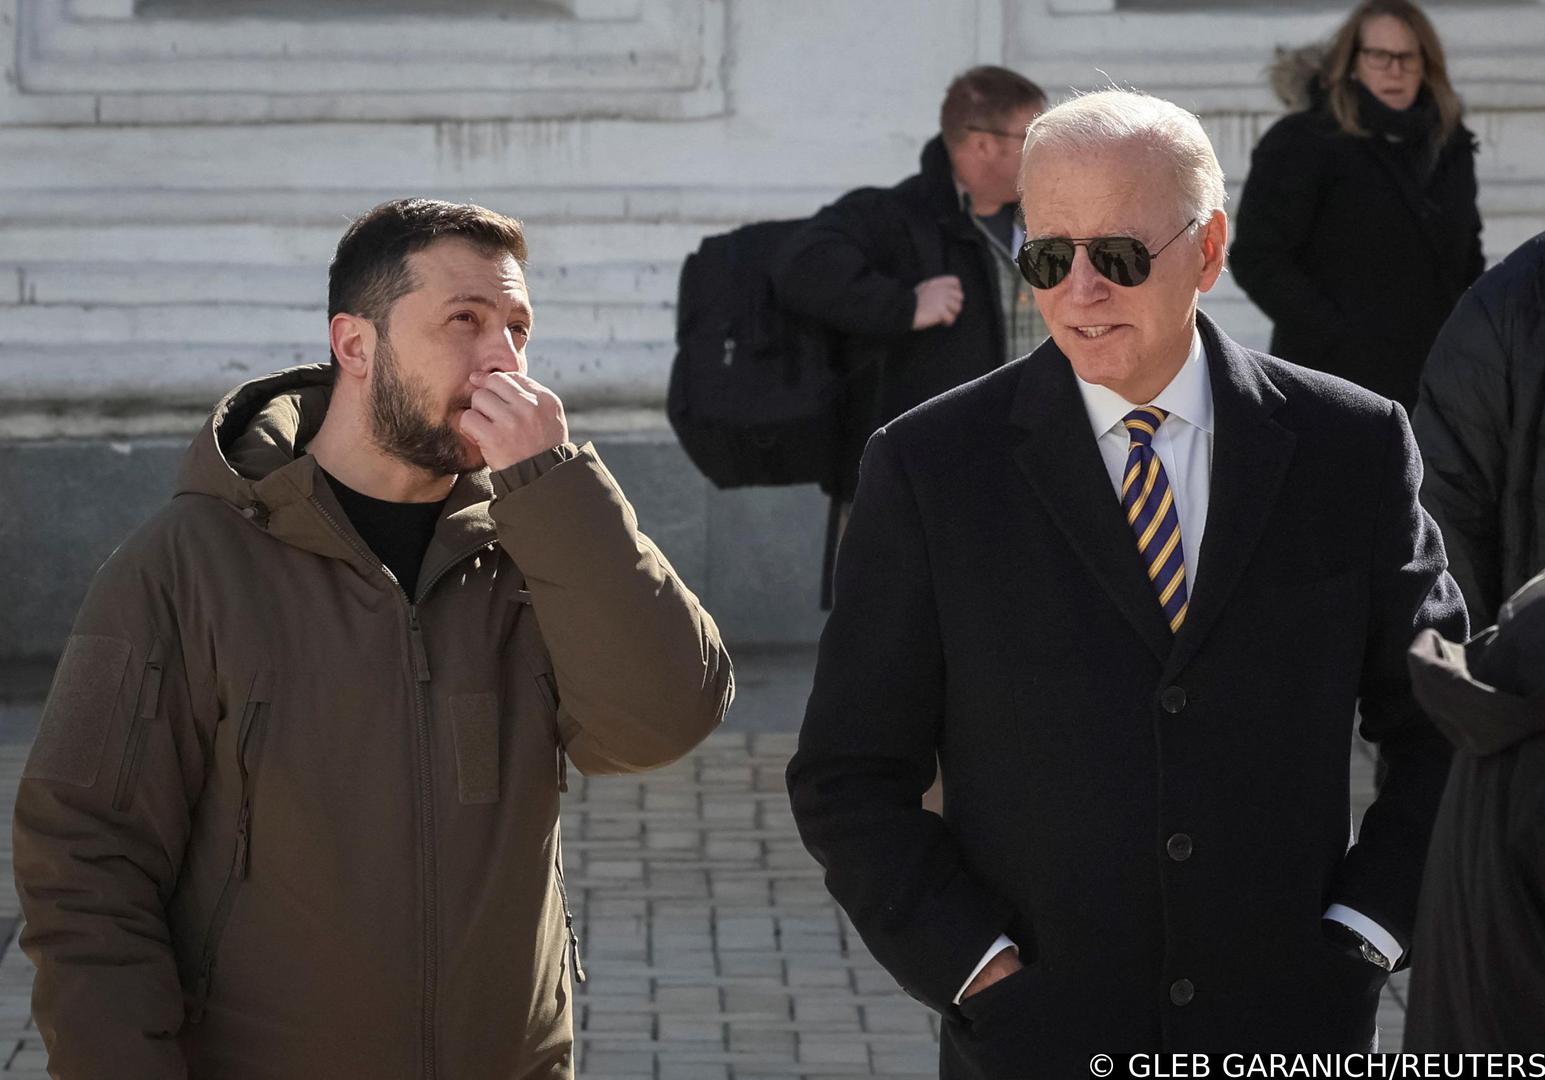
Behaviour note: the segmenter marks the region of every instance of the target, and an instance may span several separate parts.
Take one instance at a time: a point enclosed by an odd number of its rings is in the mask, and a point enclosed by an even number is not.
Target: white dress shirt
[[[1106,387],[1077,380],[1077,385],[1118,504],[1131,441],[1122,419],[1141,404],[1163,408],[1169,414],[1151,442],[1168,478],[1178,513],[1188,595],[1193,595],[1209,504],[1214,439],[1213,402],[1208,366],[1199,332],[1194,332],[1190,353],[1173,379],[1150,403],[1132,403]],[[1392,962],[1398,962],[1403,951],[1394,936],[1370,918],[1337,903],[1327,910],[1324,917],[1338,921],[1361,934]],[[1017,947],[1006,935],[999,935],[962,986],[955,1003],[987,963],[1003,949]]]
[[[1192,595],[1209,503],[1213,445],[1213,404],[1207,366],[1199,333],[1194,332],[1191,350],[1179,371],[1164,389],[1148,404],[1165,410],[1170,414],[1157,430],[1151,446],[1163,465],[1179,516],[1187,593]],[[1110,388],[1077,380],[1077,385],[1118,503],[1130,449],[1130,438],[1122,419],[1138,405],[1130,403]]]

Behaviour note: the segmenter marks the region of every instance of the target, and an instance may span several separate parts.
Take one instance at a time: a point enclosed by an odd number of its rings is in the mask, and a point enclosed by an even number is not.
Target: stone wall
[[[92,567],[167,491],[175,451],[219,392],[251,375],[325,355],[325,266],[348,217],[385,198],[410,193],[479,201],[527,221],[536,319],[533,370],[566,398],[576,427],[621,461],[641,515],[738,642],[800,641],[819,632],[815,579],[824,508],[813,490],[716,493],[692,473],[662,421],[677,269],[702,236],[750,219],[804,216],[849,186],[890,182],[912,171],[949,77],[975,62],[1001,62],[1021,69],[1056,95],[1113,79],[1172,97],[1204,115],[1236,194],[1252,144],[1278,112],[1262,75],[1275,43],[1296,44],[1327,34],[1342,9],[1215,0],[504,0],[435,0],[424,5],[356,0],[256,5],[243,0],[0,0],[0,597],[0,657],[45,656],[59,649]],[[1545,6],[1535,0],[1483,5],[1462,1],[1432,6],[1483,148],[1480,167],[1486,246],[1493,259],[1545,225]],[[1206,306],[1244,341],[1264,345],[1269,326],[1226,278]]]

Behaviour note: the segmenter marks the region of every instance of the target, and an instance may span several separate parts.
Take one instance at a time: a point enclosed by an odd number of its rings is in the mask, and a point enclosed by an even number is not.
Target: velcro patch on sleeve
[[[96,783],[108,737],[112,728],[132,650],[128,640],[106,636],[78,635],[70,637],[60,662],[23,775],[29,779],[57,781],[87,788]]]

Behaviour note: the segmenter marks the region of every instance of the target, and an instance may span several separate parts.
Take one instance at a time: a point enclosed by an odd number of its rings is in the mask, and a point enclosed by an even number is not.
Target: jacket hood
[[[1442,638],[1434,629],[1422,631],[1407,655],[1416,696],[1429,715],[1457,747],[1480,756],[1498,753],[1528,738],[1545,733],[1545,573],[1528,582],[1503,605],[1497,624],[1462,645]]]
[[[220,400],[184,455],[175,493],[213,496],[229,504],[256,525],[282,541],[319,554],[349,560],[368,572],[378,568],[337,502],[315,458],[303,451],[320,428],[329,405],[334,380],[330,365],[312,364],[282,370],[239,385]],[[461,474],[446,501],[425,566],[442,553],[493,541],[497,532],[487,510],[493,487],[487,469]]]
[[[1295,112],[1317,107],[1323,102],[1325,95],[1320,79],[1320,71],[1327,49],[1325,43],[1315,43],[1295,48],[1277,47],[1273,63],[1268,67],[1270,85],[1277,96],[1289,110]]]
[[[300,451],[319,430],[331,396],[332,374],[329,365],[313,364],[272,373],[238,386],[220,400],[194,440],[183,460],[176,492],[212,495],[243,509],[257,500],[256,490],[261,483],[295,463]]]

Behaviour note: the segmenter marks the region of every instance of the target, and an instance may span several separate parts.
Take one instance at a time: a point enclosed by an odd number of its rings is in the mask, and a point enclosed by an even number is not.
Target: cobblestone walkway
[[[783,785],[783,771],[795,743],[791,734],[721,734],[688,760],[640,781],[588,781],[565,822],[565,859],[573,882],[584,894],[585,954],[590,979],[581,998],[582,1075],[594,1079],[747,1080],[778,1077],[937,1075],[937,1032],[933,1014],[904,995],[870,956],[825,891],[820,871],[798,842]]]
[[[726,730],[672,768],[638,777],[586,780],[573,774],[563,808],[565,859],[589,981],[575,996],[581,1075],[587,1080],[819,1080],[857,1075],[902,1078],[937,1075],[937,1019],[901,992],[870,955],[823,887],[820,871],[799,844],[783,787],[783,769],[793,750],[798,711],[789,707],[808,683],[810,656],[740,659],[741,696]],[[42,1080],[45,1059],[27,1010],[33,971],[15,944],[17,905],[11,882],[10,815],[36,709],[0,706],[0,931],[7,931],[0,961],[0,1074]],[[1404,975],[1386,993],[1381,1009],[1382,1049],[1399,1049],[1404,1010]],[[1359,745],[1352,770],[1357,813],[1372,794],[1372,761]]]

